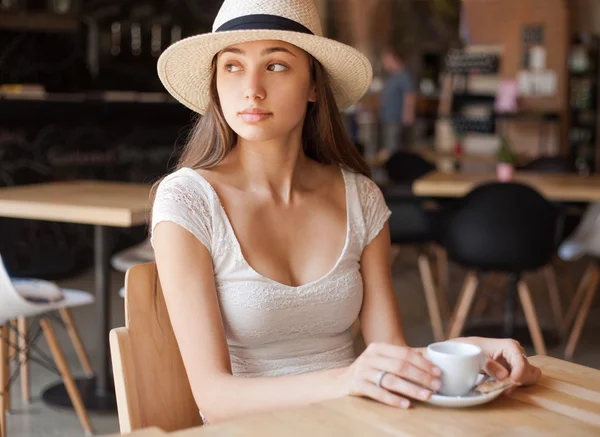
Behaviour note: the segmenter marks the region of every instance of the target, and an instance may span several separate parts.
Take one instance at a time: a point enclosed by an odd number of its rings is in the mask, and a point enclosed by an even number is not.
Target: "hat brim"
[[[181,40],[167,48],[161,55],[157,64],[159,78],[169,93],[180,102],[192,110],[201,114],[205,114],[210,99],[209,92],[212,61],[217,53],[228,46],[245,42],[261,40],[280,40],[294,45],[306,51],[321,63],[329,76],[333,92],[338,107],[342,110],[348,108],[359,100],[369,88],[372,78],[372,68],[370,62],[362,53],[350,46],[328,38],[296,32],[277,30],[238,30],[197,35]]]

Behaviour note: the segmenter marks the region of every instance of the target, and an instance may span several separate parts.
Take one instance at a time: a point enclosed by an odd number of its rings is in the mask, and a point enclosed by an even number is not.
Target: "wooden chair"
[[[202,425],[198,409],[193,397],[187,376],[168,314],[156,269],[155,263],[134,265],[127,272],[125,279],[125,313],[126,327],[113,329],[110,333],[110,343],[120,427],[121,434],[148,427],[158,427],[169,432]]]

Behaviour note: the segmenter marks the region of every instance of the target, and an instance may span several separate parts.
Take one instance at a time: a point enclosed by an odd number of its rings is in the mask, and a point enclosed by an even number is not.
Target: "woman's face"
[[[252,141],[265,141],[282,137],[303,124],[308,101],[316,101],[316,92],[310,76],[310,66],[308,54],[295,46],[281,41],[254,41],[230,46],[219,52],[216,69],[217,89],[224,117],[231,128],[242,138]]]

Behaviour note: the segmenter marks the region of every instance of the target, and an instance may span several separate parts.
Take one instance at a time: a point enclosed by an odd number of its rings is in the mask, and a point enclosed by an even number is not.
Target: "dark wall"
[[[169,171],[175,163],[179,148],[184,142],[194,114],[178,103],[170,102],[148,103],[107,101],[105,91],[165,93],[156,73],[156,61],[161,52],[175,39],[208,31],[222,0],[157,1],[140,1],[92,0],[77,2],[71,13],[58,17],[46,9],[47,2],[28,1],[25,9],[18,11],[0,10],[0,81],[1,91],[15,91],[14,84],[44,90],[46,94],[0,96],[0,187],[60,180],[97,179],[151,183]],[[12,275],[52,278],[68,277],[92,265],[92,229],[88,226],[0,218],[0,252]],[[143,240],[147,230],[143,227],[115,231],[114,251]],[[30,21],[21,19],[22,27],[17,26],[13,13],[32,17]],[[134,40],[139,37],[139,49]]]

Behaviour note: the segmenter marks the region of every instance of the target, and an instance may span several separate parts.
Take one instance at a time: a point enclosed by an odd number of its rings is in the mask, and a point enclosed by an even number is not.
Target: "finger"
[[[410,348],[381,343],[377,345],[376,354],[399,360],[406,360],[426,372],[435,376],[441,376],[442,371],[424,357],[424,356]]]
[[[529,370],[529,364],[526,358],[522,354],[514,353],[504,358],[506,358],[510,366],[510,377],[513,382],[520,384],[524,383],[527,379],[527,375]]]
[[[489,375],[497,379],[498,380],[502,380],[506,379],[509,375],[508,371],[503,365],[496,361],[491,359],[487,359],[485,364],[484,371]]]
[[[439,390],[441,386],[441,382],[437,376],[428,373],[406,360],[401,360],[385,357],[375,357],[372,363],[370,363],[374,368],[380,371],[383,370],[415,383],[425,388],[435,391]]]
[[[399,408],[408,409],[411,405],[409,400],[389,391],[382,387],[381,388],[365,380],[363,380],[358,387],[358,394],[371,398],[384,404]]]
[[[524,385],[528,385],[537,383],[541,377],[542,373],[540,369],[530,364],[528,364],[528,372],[527,377],[523,380],[521,384]]]
[[[403,379],[392,373],[388,373],[381,379],[381,387],[389,391],[410,397],[410,398],[425,401],[431,397],[432,392],[431,391]],[[375,385],[380,372],[374,369],[366,375],[366,379],[373,382]]]

